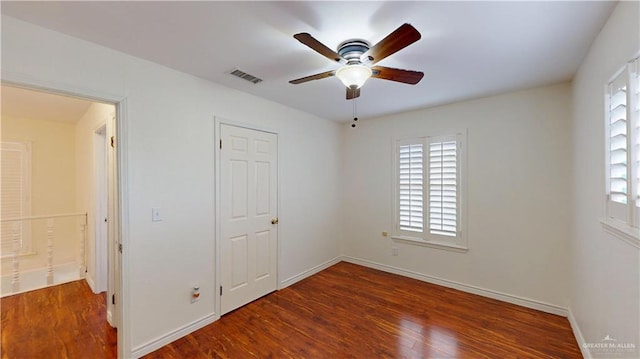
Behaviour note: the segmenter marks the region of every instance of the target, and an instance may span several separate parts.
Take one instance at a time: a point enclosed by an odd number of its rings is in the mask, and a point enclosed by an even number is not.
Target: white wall
[[[465,290],[484,289],[525,299],[524,304],[559,313],[566,305],[568,278],[567,254],[570,216],[570,132],[571,102],[570,85],[565,83],[553,86],[538,88],[363,121],[356,128],[344,127],[344,189],[346,221],[345,255],[427,279],[440,279],[461,284]],[[468,128],[468,207],[467,229],[469,252],[460,253],[396,242],[399,256],[392,256],[393,239],[381,236],[382,231],[393,232],[392,195],[392,140]],[[501,298],[518,302],[517,298]]]
[[[93,103],[80,120],[76,123],[75,128],[76,166],[75,171],[76,193],[76,210],[88,213],[88,222],[86,238],[86,263],[87,269],[86,278],[92,289],[96,293],[96,255],[95,240],[96,218],[95,168],[94,143],[96,130],[105,125],[108,117],[115,113],[115,106],[101,103]]]
[[[126,317],[119,343],[126,357],[152,348],[154,340],[161,339],[197,321],[215,316],[214,213],[214,115],[275,130],[279,133],[280,197],[280,259],[279,281],[284,281],[339,256],[341,231],[339,227],[340,189],[340,125],[249,95],[171,70],[161,66],[7,17],[2,17],[2,78],[112,97],[127,98],[126,121],[127,136],[123,145],[127,152],[128,202],[123,204],[127,209],[124,256],[125,288],[130,288],[123,299]],[[194,282],[201,287],[201,301],[190,305],[189,295]],[[151,223],[151,207],[162,207],[164,221]]]
[[[640,298],[639,294],[640,276],[639,249],[603,232],[599,219],[604,217],[604,191],[605,187],[604,164],[604,87],[615,72],[640,51],[640,2],[620,2],[596,39],[575,78],[573,85],[573,102],[574,112],[572,129],[574,141],[573,155],[574,221],[571,247],[572,267],[570,299],[568,305],[572,313],[574,322],[586,343],[599,343],[607,334],[622,343],[631,343],[640,349]],[[618,353],[592,352],[593,357],[619,357]],[[640,354],[637,349],[634,353],[627,353],[621,357],[637,358]]]

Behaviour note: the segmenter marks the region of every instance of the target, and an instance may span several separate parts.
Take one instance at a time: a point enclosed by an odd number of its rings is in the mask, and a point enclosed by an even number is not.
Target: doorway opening
[[[84,281],[92,293],[104,297],[105,319],[114,328],[121,326],[114,299],[119,291],[121,267],[119,256],[120,230],[118,220],[120,211],[118,189],[118,157],[116,143],[118,104],[14,84],[2,83],[2,182],[2,273],[10,273],[10,285],[6,286],[3,279],[3,296],[16,295],[40,288],[75,281]],[[22,157],[4,148],[27,148]],[[22,147],[8,144],[25,144]]]

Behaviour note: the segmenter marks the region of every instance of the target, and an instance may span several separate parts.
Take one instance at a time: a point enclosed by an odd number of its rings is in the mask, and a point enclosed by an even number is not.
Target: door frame
[[[277,131],[264,127],[249,123],[230,120],[216,116],[214,116],[214,185],[214,245],[215,252],[214,257],[215,285],[214,290],[215,296],[214,307],[216,320],[221,317],[221,298],[220,294],[221,278],[221,262],[220,258],[222,237],[221,234],[221,219],[220,215],[221,204],[220,200],[221,188],[221,155],[220,151],[221,131],[221,126],[225,125],[239,127],[252,130],[274,134],[278,137],[278,146],[276,154],[278,161],[276,170],[277,182],[277,186],[276,206],[279,218],[282,217],[280,195],[281,197],[280,152],[280,146],[279,135]],[[276,291],[281,289],[280,277],[281,269],[281,250],[282,224],[278,224],[278,228],[276,242],[277,249],[276,260]]]
[[[108,289],[109,264],[107,259],[108,255],[108,230],[103,223],[108,216],[108,189],[107,178],[108,174],[107,135],[107,119],[105,122],[98,126],[93,132],[94,158],[94,179],[93,183],[94,199],[94,209],[95,213],[94,220],[94,288],[96,292],[100,293]],[[111,319],[108,314],[107,319],[111,324]],[[103,232],[103,228],[107,229]]]
[[[115,106],[115,138],[116,152],[115,163],[117,171],[116,183],[118,188],[118,193],[114,194],[115,204],[115,236],[125,249],[130,247],[128,214],[129,210],[128,170],[127,136],[128,132],[128,101],[126,96],[103,92],[84,85],[80,87],[65,83],[38,79],[26,74],[7,71],[2,73],[1,83],[8,85],[33,90],[80,98],[96,102],[108,103]],[[118,358],[126,358],[131,352],[132,346],[130,340],[131,336],[129,318],[130,318],[129,297],[130,290],[129,281],[130,268],[128,251],[125,250],[117,255],[118,259],[115,267],[116,275],[116,286],[119,290],[118,303],[122,304],[116,306],[115,319],[118,328],[117,333],[117,352]]]

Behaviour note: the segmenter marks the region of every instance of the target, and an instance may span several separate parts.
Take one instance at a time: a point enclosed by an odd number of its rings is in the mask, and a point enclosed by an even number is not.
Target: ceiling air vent
[[[232,71],[231,70],[230,74],[250,82],[254,84],[257,84],[263,81],[263,80],[252,75],[246,73],[238,69],[236,69]]]

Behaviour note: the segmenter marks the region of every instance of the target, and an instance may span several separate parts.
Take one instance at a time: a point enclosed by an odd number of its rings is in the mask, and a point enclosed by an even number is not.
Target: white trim
[[[213,223],[214,243],[214,281],[215,285],[214,290],[214,309],[217,313],[221,313],[221,299],[220,290],[222,281],[220,269],[220,259],[221,243],[220,245],[221,232],[220,228],[221,218],[220,211],[221,205],[220,201],[221,187],[220,183],[221,167],[220,161],[221,155],[219,144],[221,140],[221,124],[223,120],[215,116],[213,116],[214,126],[213,130],[214,140],[212,151],[214,155],[214,159],[213,163],[214,173],[213,187],[214,193],[214,219]]]
[[[475,294],[513,304],[565,317],[567,316],[567,309],[559,306],[531,299],[465,284],[400,268],[367,260],[347,256],[343,256],[343,261],[395,274],[450,288],[456,289],[465,292]]]
[[[128,137],[128,100],[126,97],[121,99],[116,104],[115,128],[116,144],[119,149],[116,153],[117,175],[117,181],[118,191],[117,195],[118,209],[117,235],[124,248],[123,252],[120,256],[119,267],[119,272],[116,279],[119,283],[120,293],[120,301],[121,305],[116,308],[116,315],[119,320],[119,324],[117,340],[117,354],[118,358],[124,358],[130,356],[132,344],[131,343],[131,326],[129,321],[130,315],[130,285],[129,281],[130,275],[130,246],[129,227],[130,229],[129,216],[129,184]]]
[[[92,237],[93,255],[92,261],[93,265],[92,271],[95,277],[95,282],[92,288],[95,294],[108,290],[108,286],[110,270],[108,264],[109,251],[108,230],[109,224],[105,223],[108,216],[108,201],[109,193],[108,178],[109,172],[108,165],[107,132],[107,123],[116,115],[112,113],[109,117],[102,122],[93,130],[92,134],[93,158],[92,157],[93,177],[91,183],[93,202],[93,221],[92,236],[87,236],[87,240]],[[84,248],[88,248],[87,243]]]
[[[132,349],[131,353],[131,357],[138,358],[157,350],[170,343],[206,326],[214,322],[217,318],[215,312],[208,315],[170,332],[155,339],[149,341]]]
[[[604,231],[616,238],[621,240],[628,244],[629,244],[636,248],[640,249],[640,230],[636,228],[630,226],[625,223],[611,219],[610,220],[604,219],[600,219],[600,222]]]
[[[293,284],[313,275],[330,267],[342,261],[342,256],[339,256],[309,269],[280,282],[279,285],[278,290],[283,289]]]
[[[108,323],[113,323],[113,316],[111,311],[107,310],[106,315],[106,319]]]
[[[98,292],[96,291],[96,287],[93,278],[91,277],[89,272],[88,271],[85,275],[85,280],[91,289],[94,294],[98,294]]]
[[[439,242],[427,240],[420,238],[416,238],[404,236],[399,236],[393,235],[391,237],[394,242],[399,242],[408,244],[434,248],[448,250],[453,252],[464,253],[468,252],[469,248],[464,246],[459,246],[451,243],[445,242]]]
[[[573,332],[575,338],[582,354],[583,358],[588,359],[592,359],[590,351],[582,345],[586,342],[576,320],[570,307],[567,310],[568,314],[567,317]]]
[[[1,81],[4,84],[25,89],[57,94],[91,101],[114,105],[118,105],[126,97],[101,91],[97,91],[91,88],[74,86],[69,84],[60,82],[40,79],[27,74],[3,70]]]

